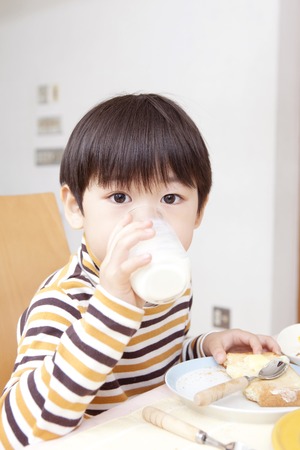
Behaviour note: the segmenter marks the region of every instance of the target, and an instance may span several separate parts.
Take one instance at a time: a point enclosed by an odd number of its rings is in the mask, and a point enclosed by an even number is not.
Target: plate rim
[[[267,416],[277,418],[273,421],[280,419],[280,415],[285,415],[296,411],[300,409],[300,407],[260,407],[256,402],[257,409],[249,410],[232,406],[232,408],[227,406],[214,404],[200,407],[194,404],[195,408],[197,408],[199,412],[203,411],[204,412],[210,411],[212,413],[222,413],[225,411],[243,416],[254,415],[260,417],[259,418]],[[180,376],[185,375],[189,371],[184,369],[191,367],[190,371],[197,370],[197,363],[206,364],[205,367],[198,367],[199,369],[203,368],[218,368],[225,370],[223,366],[218,364],[212,356],[207,357],[196,358],[181,362],[171,367],[167,372],[165,376],[165,382],[168,388],[176,395],[185,401],[193,404],[192,400],[178,392],[170,385],[170,377],[173,376],[173,372],[183,369]],[[290,365],[300,376],[300,367],[291,363]],[[253,404],[250,400],[246,399],[248,401]],[[259,421],[258,417],[255,421]]]

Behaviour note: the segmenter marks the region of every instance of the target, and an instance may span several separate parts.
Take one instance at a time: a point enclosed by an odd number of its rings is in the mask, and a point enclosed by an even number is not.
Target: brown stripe
[[[113,368],[113,373],[126,373],[130,374],[131,372],[144,371],[146,369],[155,365],[165,360],[176,353],[179,352],[182,347],[182,343],[176,344],[178,345],[173,346],[169,349],[163,353],[160,353],[159,355],[152,358],[147,358],[139,364],[135,363],[131,365],[120,364],[116,365],[114,369]],[[145,356],[147,353],[147,348],[145,348]]]
[[[162,326],[161,327],[159,323],[159,326],[153,330],[149,331],[149,332],[134,336],[131,340],[130,342],[130,346],[132,346],[140,343],[162,334],[164,332],[173,328],[174,328],[179,325],[186,322],[188,316],[189,315],[185,314],[182,316],[177,318],[166,323]]]

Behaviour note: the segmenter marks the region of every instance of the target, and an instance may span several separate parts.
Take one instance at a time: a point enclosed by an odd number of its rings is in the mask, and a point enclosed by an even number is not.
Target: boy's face
[[[168,223],[173,227],[186,251],[191,243],[194,229],[200,225],[203,213],[198,213],[198,198],[197,189],[185,186],[176,179],[171,179],[168,183],[154,184],[149,191],[133,185],[128,190],[114,184],[104,188],[92,182],[83,195],[83,215],[81,212],[74,197],[67,186],[62,186],[62,196],[68,221],[73,228],[83,228],[87,242],[94,256],[102,262],[106,254],[108,243],[111,233],[129,211],[139,206],[147,206],[159,209]]]

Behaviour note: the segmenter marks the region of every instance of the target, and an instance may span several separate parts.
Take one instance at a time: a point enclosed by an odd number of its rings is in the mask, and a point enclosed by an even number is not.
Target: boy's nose
[[[159,208],[153,205],[149,204],[143,204],[145,203],[137,205],[135,207],[130,210],[129,211],[129,212],[132,216],[134,220],[146,220],[150,219],[150,220],[159,218],[163,218],[163,215]]]

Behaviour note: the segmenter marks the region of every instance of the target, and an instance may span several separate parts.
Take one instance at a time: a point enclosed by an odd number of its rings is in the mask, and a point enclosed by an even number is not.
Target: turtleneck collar
[[[95,285],[99,284],[99,269],[102,262],[96,258],[93,254],[88,244],[84,235],[83,235],[80,246],[78,250],[78,260],[80,265],[82,269],[86,274],[87,276],[93,283]]]

